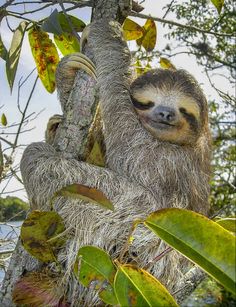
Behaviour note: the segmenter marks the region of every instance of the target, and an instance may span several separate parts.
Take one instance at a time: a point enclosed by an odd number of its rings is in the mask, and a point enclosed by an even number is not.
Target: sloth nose
[[[155,114],[158,120],[161,121],[169,122],[169,123],[174,121],[176,117],[176,114],[174,109],[169,107],[162,106],[158,106],[155,111]]]

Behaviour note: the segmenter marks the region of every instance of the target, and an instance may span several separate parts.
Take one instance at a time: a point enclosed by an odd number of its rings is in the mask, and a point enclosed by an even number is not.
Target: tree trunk
[[[66,158],[78,158],[83,159],[86,146],[86,141],[90,125],[91,125],[98,100],[94,89],[95,85],[94,80],[83,71],[79,71],[76,78],[73,89],[70,96],[64,111],[64,121],[58,130],[55,140],[55,145],[56,150],[62,152]],[[39,269],[41,265],[37,260],[29,255],[23,248],[20,240],[19,239],[16,248],[11,258],[9,266],[2,284],[2,288],[0,294],[0,306],[6,307],[13,306],[12,297],[12,290],[16,282],[25,272]],[[92,21],[97,20],[101,18],[114,19],[122,22],[127,15],[131,7],[131,0],[96,0],[94,3],[92,17]],[[89,45],[85,47],[85,54],[91,58],[92,56]]]

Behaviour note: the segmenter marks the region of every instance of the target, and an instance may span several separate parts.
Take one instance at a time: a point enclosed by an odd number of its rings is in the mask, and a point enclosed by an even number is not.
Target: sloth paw
[[[94,64],[88,57],[83,54],[78,52],[79,53],[74,53],[64,57],[60,62],[58,65],[56,75],[57,73],[57,79],[61,79],[61,75],[64,78],[74,79],[74,78],[76,74],[77,70],[81,69],[83,70],[91,76],[96,79],[96,69]]]

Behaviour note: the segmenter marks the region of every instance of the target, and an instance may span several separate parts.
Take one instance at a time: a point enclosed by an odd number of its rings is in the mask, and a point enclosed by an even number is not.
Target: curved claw
[[[66,64],[68,67],[76,69],[82,69],[95,79],[96,79],[96,69],[94,64],[88,57],[81,53],[73,53],[69,58],[67,63]]]
[[[59,125],[62,121],[63,120],[63,116],[58,114],[56,114],[51,117],[50,117],[48,122],[47,124],[47,128],[45,132],[45,141],[49,144],[53,144],[54,139],[55,137],[56,131]]]
[[[87,41],[88,35],[89,37],[90,29],[90,25],[87,25],[84,29],[82,33],[81,39],[80,42],[80,49],[82,53],[84,48],[84,47]]]

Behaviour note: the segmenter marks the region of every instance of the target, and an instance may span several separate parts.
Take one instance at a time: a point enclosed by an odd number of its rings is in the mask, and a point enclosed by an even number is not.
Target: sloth
[[[148,72],[131,82],[129,70],[130,62],[130,53],[124,40],[119,24],[114,21],[100,20],[91,25],[88,40],[92,47],[96,69],[89,61],[90,73],[97,76],[104,138],[106,149],[106,167],[100,167],[73,159],[66,159],[49,144],[43,142],[30,144],[24,152],[21,162],[22,177],[31,203],[41,210],[49,208],[50,200],[56,191],[69,184],[78,183],[99,189],[111,200],[115,208],[114,212],[106,210],[80,200],[59,199],[54,208],[63,218],[70,237],[65,252],[60,254],[60,261],[66,266],[65,277],[70,285],[72,268],[79,248],[84,245],[95,245],[107,251],[113,259],[122,256],[121,262],[134,263],[140,267],[146,268],[172,292],[178,289],[178,282],[183,276],[186,267],[182,257],[174,250],[157,262],[152,262],[154,258],[166,249],[166,244],[142,225],[138,226],[133,234],[133,240],[128,250],[123,250],[134,220],[145,218],[150,213],[159,209],[175,207],[184,208],[207,214],[208,210],[211,140],[208,122],[207,101],[198,83],[190,74],[183,70],[170,70],[156,69]],[[62,108],[67,99],[71,84],[77,69],[86,62],[77,54],[62,60],[57,73],[65,82],[59,81],[59,96]],[[92,289],[88,290],[73,284],[70,288],[79,305],[86,301],[89,306],[99,304],[99,299]],[[112,48],[108,58],[107,53]]]

